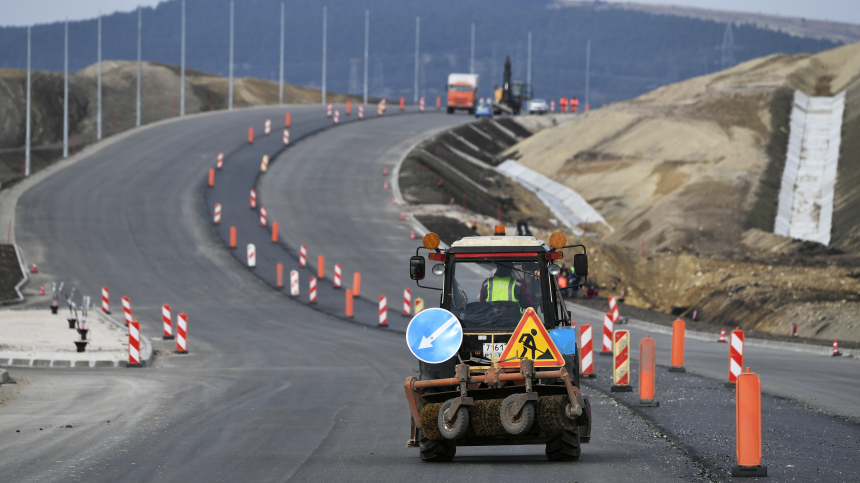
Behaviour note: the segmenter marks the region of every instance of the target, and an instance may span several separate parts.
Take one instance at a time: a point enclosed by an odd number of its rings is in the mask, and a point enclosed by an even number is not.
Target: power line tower
[[[721,54],[721,68],[726,69],[735,65],[735,59],[733,54],[735,49],[732,30],[731,23],[728,23],[725,30],[721,47],[720,46]]]
[[[361,59],[355,58],[349,59],[350,65],[349,83],[348,92],[350,94],[361,94],[363,86],[359,82],[358,68],[361,63]]]

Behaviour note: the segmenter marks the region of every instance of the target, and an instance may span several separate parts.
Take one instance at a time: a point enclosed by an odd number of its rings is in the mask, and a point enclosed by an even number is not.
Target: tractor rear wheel
[[[546,444],[546,448],[545,452],[548,459],[552,461],[577,461],[581,453],[579,428],[567,422],[565,422],[561,431],[550,437]]]
[[[419,448],[422,461],[429,462],[448,462],[452,460],[456,453],[456,446],[453,441],[445,440],[430,440],[424,435],[423,431],[419,430]]]

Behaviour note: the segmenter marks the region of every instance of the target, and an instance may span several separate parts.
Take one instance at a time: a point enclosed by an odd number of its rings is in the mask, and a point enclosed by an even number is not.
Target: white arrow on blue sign
[[[409,323],[406,334],[406,340],[411,352],[421,361],[434,364],[444,362],[456,354],[462,344],[463,332],[460,322],[451,312],[440,308],[431,308],[418,313]]]

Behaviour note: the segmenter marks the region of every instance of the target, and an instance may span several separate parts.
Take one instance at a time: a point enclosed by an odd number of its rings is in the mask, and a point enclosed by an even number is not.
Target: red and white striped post
[[[109,314],[110,314],[109,305],[109,292],[108,287],[104,286],[103,288],[102,286],[102,309],[104,313]]]
[[[214,213],[213,220],[214,224],[220,224],[221,220],[221,216],[222,208],[220,203],[216,203],[214,209]]]
[[[269,161],[269,157],[268,155],[264,155],[261,162],[260,171],[264,173],[266,172],[268,167]]]
[[[423,96],[419,98],[419,110],[420,112],[424,112],[425,108],[425,101]]]
[[[613,332],[614,347],[613,345],[614,363],[613,380],[614,384],[611,388],[611,392],[632,392],[632,387],[630,386],[629,373],[629,332],[625,330],[618,330]]]
[[[364,115],[364,108],[361,104],[358,109],[358,119],[363,119]]]
[[[177,318],[177,331],[176,338],[177,348],[176,352],[180,354],[187,354],[187,315],[181,312],[180,313]]]
[[[614,327],[614,323],[609,312],[604,315],[604,320],[602,348],[602,355],[608,355],[612,354],[612,350],[613,344],[612,339],[612,335]]]
[[[380,296],[378,304],[379,314],[379,326],[384,327],[388,326],[387,298],[384,296]]]
[[[615,296],[610,296],[608,299],[610,311],[612,318],[613,323],[618,322],[620,318],[619,310]]]
[[[265,122],[264,127],[264,131],[265,135],[269,135],[271,131],[271,122],[268,118]]]
[[[582,325],[580,328],[580,360],[581,377],[590,378],[595,377],[594,370],[593,341],[593,333],[591,325]]]
[[[316,277],[311,276],[309,280],[309,303],[317,303],[317,281]]]
[[[122,296],[122,303],[124,314],[126,325],[128,326],[133,320],[131,307],[129,299],[127,296]]]
[[[742,373],[743,369],[744,341],[744,335],[743,331],[737,328],[730,333],[730,356],[727,387],[735,387],[737,381],[737,377]]]
[[[289,129],[284,129],[283,136],[283,143],[285,146],[289,144],[289,140],[290,136]]]
[[[328,104],[327,107],[327,114],[326,112],[327,117],[332,117],[332,114],[333,108],[332,104]]]
[[[265,227],[267,223],[267,211],[265,206],[260,207],[260,226],[261,226]]]
[[[252,209],[256,209],[257,200],[256,202],[257,195],[255,189],[251,189],[250,192],[250,208]]]
[[[128,349],[129,357],[127,367],[141,367],[140,356],[140,333],[139,322],[135,321],[131,321],[128,326],[129,344],[129,351]]]
[[[305,267],[307,264],[307,247],[304,245],[300,245],[299,263],[301,267]]]
[[[163,333],[163,340],[170,340],[175,338],[172,332],[172,321],[171,308],[169,304],[164,304],[162,307]]]
[[[333,120],[334,124],[338,124],[339,122],[339,116],[340,118],[339,110],[335,110],[334,113]]]
[[[407,317],[412,315],[412,310],[411,290],[406,288],[408,289],[404,289],[403,300],[403,311],[402,315]]]
[[[290,296],[298,296],[300,292],[299,283],[299,275],[297,270],[291,270],[290,275]]]
[[[342,268],[340,264],[336,264],[334,267],[334,288],[341,288],[342,286]]]
[[[255,246],[252,242],[247,245],[247,264],[249,268],[254,268],[256,265],[256,253]]]
[[[219,152],[217,156],[216,166],[219,171],[223,168],[224,157],[223,152]]]

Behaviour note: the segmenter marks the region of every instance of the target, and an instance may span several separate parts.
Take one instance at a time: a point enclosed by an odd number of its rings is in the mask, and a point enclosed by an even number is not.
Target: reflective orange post
[[[346,105],[346,111],[345,109],[346,115],[351,115],[351,101],[349,100],[347,100]]]
[[[732,468],[732,476],[767,477],[767,467],[761,465],[762,455],[761,410],[761,388],[759,376],[746,367],[746,372],[741,374],[737,377],[736,402],[736,454],[738,465]]]
[[[655,400],[656,359],[656,341],[646,334],[646,338],[640,341],[639,350],[639,388],[640,398],[637,406],[652,407],[658,407],[660,402]]]
[[[401,97],[399,106],[401,111],[403,111],[405,108],[405,99],[402,95]]]
[[[272,242],[277,242],[278,240],[279,225],[278,222],[273,222],[272,225]]]
[[[277,279],[277,287],[279,288],[283,287],[283,265],[282,263],[278,263],[276,267]]]
[[[353,293],[351,289],[347,289],[345,293],[345,313],[346,317],[353,318]]]
[[[440,110],[441,108],[441,97],[437,96],[436,101],[436,110]]]
[[[671,365],[668,371],[671,372],[687,372],[683,366],[684,356],[685,328],[685,322],[679,318],[673,322],[672,344],[671,355]]]
[[[360,296],[360,294],[361,274],[359,272],[355,272],[354,274],[352,291],[355,297],[356,296]]]
[[[324,256],[319,254],[318,259],[318,276],[319,280],[324,278],[325,270],[325,263]]]
[[[236,243],[237,245],[236,238],[236,227],[231,225],[230,230],[230,247],[232,248],[236,248]]]
[[[253,127],[250,127],[248,133],[248,142],[252,144],[254,139],[254,131]]]
[[[208,186],[210,187],[214,187],[215,173],[213,168],[209,168],[208,182]]]
[[[289,128],[290,126],[291,121],[291,117],[289,112],[288,111],[285,115],[285,127]]]

